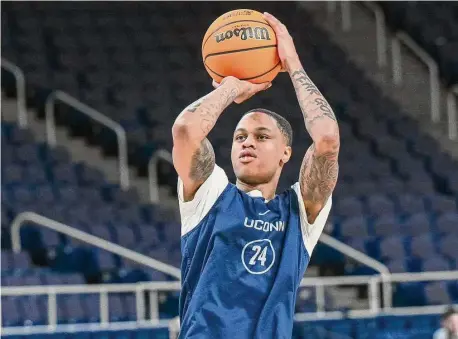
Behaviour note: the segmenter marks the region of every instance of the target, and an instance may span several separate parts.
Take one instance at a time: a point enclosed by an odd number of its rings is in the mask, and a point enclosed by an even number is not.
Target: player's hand
[[[224,78],[220,84],[213,80],[213,88],[217,88],[224,84],[229,84],[234,87],[238,90],[239,94],[234,101],[235,103],[239,104],[247,100],[259,92],[266,90],[273,85],[269,82],[258,84],[254,84],[250,82],[246,81],[240,80],[232,76]]]
[[[289,33],[285,25],[272,15],[266,12],[264,12],[263,16],[275,32],[277,39],[277,48],[280,60],[282,64],[282,70],[280,71],[286,72],[288,69],[288,64],[294,62],[298,61],[299,59],[294,43],[293,39]]]

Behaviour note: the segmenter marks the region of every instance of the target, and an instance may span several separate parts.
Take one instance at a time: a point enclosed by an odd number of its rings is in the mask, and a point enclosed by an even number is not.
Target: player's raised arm
[[[177,118],[172,128],[173,142],[173,158],[174,166],[180,178],[183,182],[184,196],[185,201],[192,200],[195,193],[205,180],[209,177],[213,170],[215,163],[215,157],[213,149],[210,143],[206,137],[214,126],[221,113],[233,102],[240,103],[246,100],[259,91],[267,89],[271,85],[267,83],[258,85],[251,84],[245,81],[241,81],[233,77],[226,77],[220,84],[214,83],[216,89],[187,107]]]
[[[265,18],[275,31],[277,36],[279,56],[284,69],[291,77],[304,118],[306,128],[314,142],[307,151],[302,162],[299,181],[309,223],[313,223],[334,189],[337,181],[338,173],[338,156],[340,144],[339,130],[336,118],[329,104],[305,72],[296,51],[293,40],[285,26],[270,14],[266,13]]]

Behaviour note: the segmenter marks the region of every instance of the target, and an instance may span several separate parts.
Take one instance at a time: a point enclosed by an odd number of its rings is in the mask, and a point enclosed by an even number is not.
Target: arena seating
[[[379,3],[386,13],[387,21],[392,28],[397,29],[404,30],[432,56],[438,63],[442,77],[449,86],[458,83],[458,63],[457,59],[458,51],[458,5],[454,2],[442,2],[438,3],[417,1],[405,2],[387,2],[381,1]]]
[[[42,113],[44,99],[52,90],[61,89],[89,104],[122,124],[128,132],[130,161],[142,172],[152,152],[160,148],[171,149],[171,126],[176,115],[188,104],[211,90],[210,81],[202,66],[200,52],[201,37],[212,20],[233,7],[230,3],[191,4],[168,2],[111,3],[109,10],[101,3],[91,2],[79,3],[9,2],[2,5],[2,54],[24,70],[27,80],[28,103]],[[333,236],[385,263],[393,272],[458,269],[457,232],[458,164],[440,151],[436,142],[419,130],[415,122],[406,117],[394,103],[384,96],[329,38],[324,32],[311,25],[304,10],[298,15],[293,3],[265,2],[261,7],[284,19],[293,35],[306,70],[331,103],[339,120],[342,141],[340,181],[336,189],[331,219]],[[8,233],[11,219],[21,211],[32,210],[114,242],[175,265],[179,263],[178,226],[160,207],[140,204],[134,191],[122,192],[117,185],[107,183],[101,173],[83,164],[73,164],[65,150],[35,143],[29,132],[2,120],[2,249],[9,251]],[[145,279],[166,280],[165,276],[157,272],[148,274],[110,254],[83,246],[73,240],[33,227],[26,227],[23,236],[23,247],[31,254],[2,254],[2,285],[24,285],[30,282],[49,283],[49,271],[70,273],[73,278],[56,278],[94,282],[131,282]],[[217,154],[217,162],[233,177],[228,156],[232,131],[242,112],[255,107],[266,107],[285,115],[292,123],[295,135],[293,159],[285,170],[281,184],[283,189],[296,180],[303,154],[310,143],[290,80],[282,73],[271,89],[243,105],[231,107],[222,117],[210,137]],[[458,300],[458,285],[454,282],[445,284],[411,283],[398,285],[395,296],[396,305],[440,304]],[[84,136],[93,144],[100,144],[109,155],[116,151],[113,136],[72,110],[59,106],[57,123],[67,126],[75,136]],[[86,305],[95,301],[78,298],[61,307],[75,313],[63,313],[65,322],[81,321],[93,317]],[[23,301],[14,297],[2,307],[13,310],[7,313],[11,324],[24,324]],[[176,187],[176,173],[165,165],[161,172],[162,182]],[[315,309],[312,292],[298,302],[298,311]],[[119,310],[114,316],[124,319],[133,315],[123,313],[131,301],[115,299]],[[5,72],[1,84],[7,95],[14,96],[14,84]],[[313,260],[331,262],[318,245]],[[34,321],[41,322],[43,299],[36,298],[37,310]],[[373,271],[358,267],[346,270],[346,274],[365,274]],[[244,3],[246,7],[261,9],[259,3]],[[47,268],[38,268],[31,261]]]
[[[178,241],[177,223],[167,222],[168,230],[164,231],[166,213],[161,212],[160,207],[139,204],[134,192],[125,192],[115,185],[106,182],[99,172],[82,164],[72,163],[66,150],[61,148],[50,149],[47,145],[36,143],[28,130],[23,130],[8,122],[2,121],[2,229],[1,286],[53,285],[110,282],[165,281],[171,279],[163,273],[145,269],[105,251],[92,248],[60,235],[53,231],[26,224],[21,231],[23,251],[15,255],[11,250],[10,235],[10,223],[17,214],[23,211],[33,211],[126,247],[134,249],[178,267],[180,260],[179,247],[173,245]],[[47,322],[46,297],[27,298],[2,298],[2,320],[5,325],[43,324]],[[59,323],[88,321],[98,316],[98,296],[91,295],[58,300]],[[110,296],[111,309],[110,319],[135,320],[135,306],[134,295]],[[99,210],[95,214],[94,206]],[[34,305],[30,310],[27,305]]]

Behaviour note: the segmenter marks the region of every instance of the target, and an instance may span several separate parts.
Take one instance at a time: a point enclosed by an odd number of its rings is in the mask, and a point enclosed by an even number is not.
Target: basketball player
[[[173,127],[173,162],[179,175],[178,186],[179,201],[182,224],[182,289],[180,301],[181,328],[179,338],[217,339],[292,338],[294,307],[298,287],[308,264],[313,250],[323,229],[331,207],[331,197],[338,175],[339,129],[334,113],[325,99],[304,71],[298,56],[292,39],[285,26],[267,12],[265,18],[277,33],[278,51],[283,68],[292,80],[305,121],[305,126],[313,141],[304,158],[297,183],[281,194],[276,194],[276,189],[282,169],[291,157],[292,127],[282,116],[264,109],[255,109],[245,114],[238,124],[233,136],[231,158],[237,179],[236,184],[229,183],[225,172],[215,164],[215,155],[207,136],[226,107],[233,103],[241,103],[260,91],[266,90],[271,84],[254,84],[231,77],[226,78],[211,92],[185,109],[177,118]]]

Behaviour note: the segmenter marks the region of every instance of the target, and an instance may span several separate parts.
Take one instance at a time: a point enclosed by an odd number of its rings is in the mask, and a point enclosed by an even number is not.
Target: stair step
[[[367,75],[376,83],[384,94],[393,98],[408,115],[419,121],[421,130],[438,140],[442,150],[454,157],[458,158],[458,141],[452,141],[447,138],[447,129],[445,124],[432,124],[430,117],[430,93],[429,76],[427,68],[407,48],[401,47],[402,59],[401,64],[403,75],[401,84],[397,86],[393,84],[392,78],[390,42],[391,36],[387,37],[388,48],[387,55],[387,66],[383,69],[379,69],[377,64],[376,35],[376,28],[374,15],[361,4],[357,2],[350,3],[352,27],[350,31],[344,32],[340,26],[341,15],[340,7],[342,3],[337,3],[336,15],[330,17],[327,12],[327,2],[300,2],[298,6],[308,11],[316,24],[329,33],[332,40],[349,53],[350,59],[366,71]],[[445,112],[444,99],[442,99],[441,108],[442,119],[445,119]],[[441,92],[445,94],[445,88],[441,85]]]
[[[86,143],[84,139],[71,137],[65,127],[56,126],[56,143],[67,148],[73,162],[82,162],[100,170],[108,181],[115,183],[119,183],[119,168],[118,159],[114,157],[105,157],[102,153],[101,149],[95,146],[91,146]],[[130,180],[132,187],[136,188],[142,202],[146,203],[150,202],[148,179],[137,175],[137,170],[133,167],[129,167]],[[45,121],[41,120],[36,117],[35,112],[28,110],[28,127],[34,135],[36,140],[40,142],[47,142]],[[17,122],[17,104],[16,100],[7,98],[2,95],[2,119],[13,122]],[[176,205],[176,199],[172,197],[169,190],[164,189],[160,189],[159,193],[161,204],[164,203],[171,207]]]

